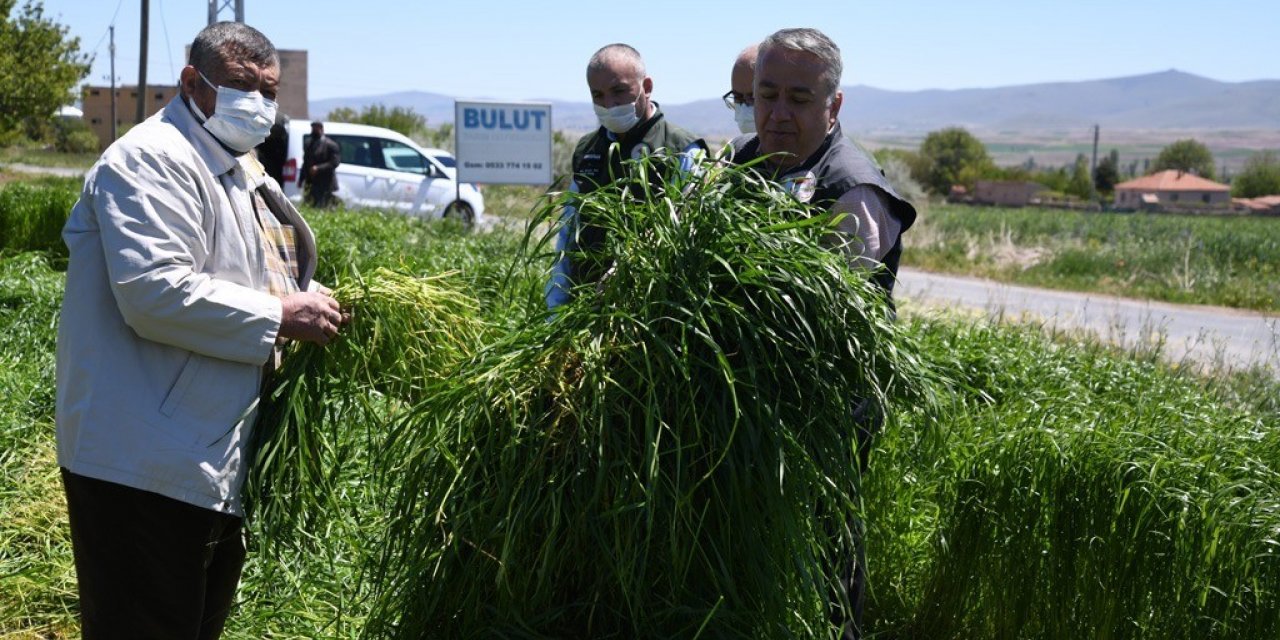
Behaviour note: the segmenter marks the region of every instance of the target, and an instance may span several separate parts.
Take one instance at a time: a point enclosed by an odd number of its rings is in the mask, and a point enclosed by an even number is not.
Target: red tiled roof
[[[1229,191],[1230,187],[1192,174],[1173,170],[1165,170],[1154,174],[1128,181],[1115,185],[1115,190],[1156,191]]]
[[[1247,208],[1253,210],[1263,211],[1275,208],[1280,208],[1280,195],[1270,195],[1251,199],[1237,198],[1232,199],[1233,203]]]

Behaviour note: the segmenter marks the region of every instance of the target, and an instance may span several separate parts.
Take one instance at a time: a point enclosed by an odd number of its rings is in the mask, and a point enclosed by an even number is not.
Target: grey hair
[[[761,42],[757,56],[757,63],[770,49],[777,48],[788,51],[805,52],[816,56],[824,67],[821,79],[821,88],[825,93],[829,105],[839,89],[843,70],[841,54],[837,45],[819,30],[811,28],[780,29]]]
[[[261,66],[279,66],[279,57],[276,48],[266,36],[256,29],[243,23],[223,21],[209,25],[198,33],[191,46],[188,63],[206,75],[214,71],[220,71],[231,58]]]
[[[619,58],[632,62],[637,70],[637,79],[643,79],[646,75],[645,65],[639,52],[629,45],[621,43],[614,43],[602,47],[593,54],[588,63],[587,72],[589,74],[603,70],[607,67],[610,61]]]

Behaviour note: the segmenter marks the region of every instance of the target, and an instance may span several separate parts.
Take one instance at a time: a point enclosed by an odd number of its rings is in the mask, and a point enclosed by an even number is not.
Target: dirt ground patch
[[[27,179],[27,174],[18,174],[6,170],[0,169],[0,188],[7,184]]]

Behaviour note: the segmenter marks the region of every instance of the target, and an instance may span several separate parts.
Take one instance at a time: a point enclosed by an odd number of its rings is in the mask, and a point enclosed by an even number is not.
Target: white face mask
[[[636,112],[636,102],[620,105],[610,108],[606,108],[599,105],[593,105],[595,113],[601,125],[615,134],[621,134],[627,132],[639,122],[639,117]]]
[[[217,92],[216,104],[214,114],[206,118],[203,125],[209,132],[229,148],[242,153],[246,153],[265,140],[274,124],[277,111],[277,103],[266,98],[259,92],[246,92],[223,86],[215,86],[203,74],[198,72],[203,81]]]
[[[742,134],[750,134],[756,132],[754,105],[738,104],[734,104],[734,114],[735,120]]]

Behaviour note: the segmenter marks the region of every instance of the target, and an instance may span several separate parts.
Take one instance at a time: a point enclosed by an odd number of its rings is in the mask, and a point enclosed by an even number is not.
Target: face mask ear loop
[[[215,85],[201,72],[197,69],[197,73],[200,77],[206,84],[208,86],[216,92],[221,88]]]

